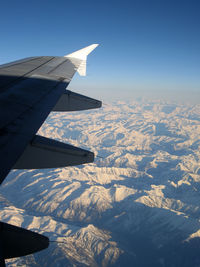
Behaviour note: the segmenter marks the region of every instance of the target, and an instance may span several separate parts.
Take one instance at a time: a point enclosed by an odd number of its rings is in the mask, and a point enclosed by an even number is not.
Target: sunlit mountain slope
[[[121,102],[107,105],[102,109],[94,111],[67,113],[52,113],[40,130],[39,134],[92,150],[97,157],[94,163],[75,167],[70,167],[61,169],[12,171],[6,179],[0,189],[2,207],[0,213],[1,220],[46,234],[50,239],[62,243],[51,243],[48,249],[34,255],[8,261],[8,266],[15,266],[20,263],[29,266],[136,266],[141,267],[148,266],[200,266],[199,252],[200,248],[200,112],[200,105],[185,105],[155,101],[135,101],[128,103]]]

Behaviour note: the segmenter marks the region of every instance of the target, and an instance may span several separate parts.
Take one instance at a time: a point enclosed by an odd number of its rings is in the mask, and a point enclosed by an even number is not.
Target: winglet
[[[77,70],[80,75],[82,76],[86,76],[86,66],[87,56],[99,45],[97,44],[93,44],[91,45],[86,47],[82,49],[76,51],[70,54],[66,55],[65,56],[65,57],[70,58],[76,58],[82,60],[82,61]]]
[[[91,53],[98,45],[99,44],[93,44],[91,45],[86,47],[82,49],[76,51],[70,54],[64,56],[66,57],[77,58],[82,60],[86,60],[87,59],[87,55]]]

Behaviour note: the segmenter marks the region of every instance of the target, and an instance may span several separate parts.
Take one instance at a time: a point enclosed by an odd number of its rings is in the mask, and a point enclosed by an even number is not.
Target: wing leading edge
[[[1,184],[9,172],[13,168],[21,168],[25,169],[34,168],[44,168],[70,166],[91,162],[94,160],[94,153],[78,148],[44,137],[36,136],[38,130],[51,111],[70,111],[90,109],[101,107],[101,101],[77,94],[66,89],[76,71],[81,75],[86,75],[86,62],[88,54],[97,47],[97,43],[62,57],[33,57],[0,66],[0,163],[0,182]],[[42,158],[38,156],[43,154]]]

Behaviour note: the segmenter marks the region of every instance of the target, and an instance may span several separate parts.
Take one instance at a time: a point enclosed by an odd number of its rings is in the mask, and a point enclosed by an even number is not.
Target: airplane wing
[[[66,89],[76,71],[81,75],[86,75],[86,61],[89,53],[98,45],[94,44],[63,57],[44,56],[28,58],[0,66],[0,182],[1,184],[9,172],[13,168],[22,169],[49,168],[69,166],[92,162],[95,156],[92,152],[44,137],[36,135],[38,130],[51,111],[68,111],[89,109],[101,107],[101,101],[96,100],[70,91]]]

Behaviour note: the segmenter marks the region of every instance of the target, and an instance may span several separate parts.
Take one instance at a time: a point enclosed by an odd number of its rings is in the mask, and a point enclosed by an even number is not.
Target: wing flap
[[[56,168],[70,166],[78,165],[86,163],[94,162],[94,153],[80,148],[51,139],[44,137],[36,135],[30,144],[26,148],[24,152],[13,167],[15,169],[35,169],[52,168]]]

